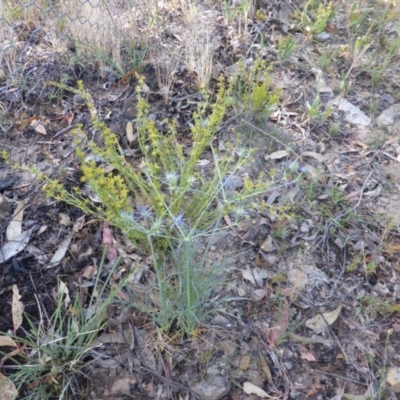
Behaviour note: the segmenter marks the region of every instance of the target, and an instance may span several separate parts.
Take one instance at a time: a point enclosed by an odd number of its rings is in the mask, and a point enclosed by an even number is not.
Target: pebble
[[[213,375],[195,385],[193,389],[200,395],[203,400],[218,400],[224,397],[228,392],[230,388],[230,383],[227,378],[226,378],[221,375]]]

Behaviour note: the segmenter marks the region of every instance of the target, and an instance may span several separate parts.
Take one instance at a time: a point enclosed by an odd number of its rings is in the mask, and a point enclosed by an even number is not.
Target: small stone
[[[388,371],[386,381],[387,383],[391,388],[394,393],[399,393],[400,391],[400,368],[398,367],[391,367]]]
[[[73,97],[72,102],[73,100],[73,105],[76,106],[81,106],[85,104],[85,100],[83,98],[81,94],[75,94]]]
[[[388,175],[392,182],[396,184],[400,184],[400,166],[397,164],[390,164],[386,166],[385,165],[384,170],[387,176]]]
[[[323,42],[329,39],[331,36],[330,34],[326,32],[321,32],[323,33],[318,34],[316,37],[317,40],[321,42]]]
[[[128,107],[125,111],[125,116],[127,119],[131,119],[136,118],[137,112],[136,107]]]
[[[399,103],[391,106],[384,111],[378,116],[376,122],[377,120],[378,125],[383,126],[390,126],[394,124],[398,121],[400,120],[400,105]]]
[[[206,380],[200,382],[194,386],[194,390],[200,395],[203,400],[218,400],[222,398],[226,395],[230,388],[230,382],[224,377],[220,375],[209,376]]]

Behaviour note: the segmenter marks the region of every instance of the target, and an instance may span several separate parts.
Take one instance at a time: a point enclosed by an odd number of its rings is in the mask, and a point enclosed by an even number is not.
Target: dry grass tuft
[[[196,73],[199,87],[206,87],[208,84],[211,76],[213,56],[215,51],[216,46],[212,39],[214,27],[211,22],[205,23],[206,21],[202,20],[203,15],[198,14],[192,21],[188,28],[188,34],[184,42],[185,56],[185,66],[191,71]],[[199,29],[199,26],[203,26],[203,29]]]

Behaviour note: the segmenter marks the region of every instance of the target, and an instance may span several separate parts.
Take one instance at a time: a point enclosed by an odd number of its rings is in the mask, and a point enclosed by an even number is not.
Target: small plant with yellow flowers
[[[299,19],[304,29],[309,33],[314,36],[324,32],[329,22],[332,18],[334,14],[334,9],[331,1],[330,0],[326,6],[322,0],[307,0],[307,1],[302,11],[296,11],[294,14],[294,18]]]
[[[234,86],[233,81],[228,84],[221,79],[215,99],[212,103],[206,94],[194,117],[194,123],[191,129],[192,144],[189,150],[184,149],[177,136],[174,124],[169,122],[169,131],[165,134],[158,131],[154,122],[148,118],[149,106],[140,93],[140,82],[137,89],[137,106],[136,131],[142,159],[138,166],[134,166],[126,159],[117,137],[98,116],[90,96],[80,83],[78,89],[85,101],[91,114],[93,127],[100,133],[100,144],[91,141],[82,126],[74,131],[75,152],[81,164],[82,185],[69,192],[61,182],[40,173],[39,178],[46,182],[45,191],[48,196],[76,207],[89,214],[106,221],[128,236],[130,240],[151,254],[155,273],[155,288],[158,295],[158,311],[151,314],[165,332],[173,325],[188,333],[196,329],[198,323],[205,318],[208,298],[218,282],[205,266],[206,260],[203,256],[199,261],[196,250],[199,243],[207,237],[215,235],[221,228],[221,219],[229,213],[232,221],[239,221],[247,214],[246,207],[250,199],[267,191],[273,184],[262,176],[252,181],[246,176],[240,177],[241,168],[252,159],[252,150],[238,148],[235,144],[227,143],[225,152],[221,153],[211,144],[223,121]],[[255,110],[262,112],[271,102],[267,88],[271,81],[255,82],[248,91],[243,90],[242,95],[247,105]],[[207,174],[203,173],[200,165],[209,163],[210,167]]]

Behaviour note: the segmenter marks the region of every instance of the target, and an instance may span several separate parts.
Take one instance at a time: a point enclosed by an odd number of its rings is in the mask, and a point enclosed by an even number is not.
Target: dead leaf
[[[107,258],[109,261],[113,261],[117,258],[118,254],[117,248],[113,247],[113,240],[112,232],[107,222],[103,222],[103,243],[108,246],[107,247]]]
[[[129,120],[126,125],[126,133],[127,139],[129,143],[133,142],[135,139],[135,137],[133,133],[133,126],[131,122]]]
[[[267,394],[264,390],[250,382],[244,382],[243,387],[243,391],[247,394],[254,394],[260,397],[265,398],[273,398]]]
[[[56,266],[61,262],[65,255],[67,251],[72,240],[72,234],[69,234],[60,245],[56,252],[54,254],[50,261],[48,266],[46,267],[47,269],[52,268]]]
[[[6,243],[0,251],[0,263],[7,261],[9,259],[24,249],[28,243],[29,242],[33,227],[21,234],[13,240]]]
[[[246,270],[242,271],[242,275],[243,279],[250,281],[254,286],[256,284],[255,279],[251,270],[248,264],[246,267]]]
[[[42,225],[39,229],[37,233],[37,235],[39,235],[44,232],[45,232],[48,227],[47,225]]]
[[[328,325],[326,324],[331,325],[335,322],[339,315],[342,308],[342,307],[341,303],[336,309],[330,312],[327,312],[317,315],[310,319],[306,321],[306,327],[313,330],[315,333],[319,334],[324,332],[327,326]]]
[[[273,383],[272,375],[269,367],[264,357],[264,356],[261,355],[260,358],[260,364],[261,368],[266,376],[268,383],[272,385]]]
[[[18,347],[17,343],[10,337],[8,336],[0,336],[0,347]]]
[[[150,89],[148,85],[143,81],[141,86],[141,90],[145,93],[150,93]]]
[[[251,356],[247,354],[243,356],[242,356],[239,362],[239,369],[243,371],[246,371],[248,368],[251,360]]]
[[[12,221],[8,224],[6,232],[8,242],[9,241],[13,240],[19,236],[22,232],[22,228],[23,214],[25,205],[25,201],[21,199],[17,204],[16,210],[15,210]]]
[[[269,155],[269,159],[273,160],[280,159],[284,158],[288,156],[288,151],[286,150],[281,150],[274,152]]]
[[[210,162],[209,160],[203,159],[201,161],[200,159],[197,163],[198,166],[205,166],[209,164]]]
[[[77,218],[75,222],[74,221],[73,230],[74,233],[79,232],[82,228],[85,222],[85,215],[80,216],[82,217]]]
[[[71,301],[71,299],[69,295],[69,290],[65,283],[64,282],[60,280],[59,283],[60,281],[58,288],[58,296],[64,296],[65,294],[64,301],[64,306],[67,308]]]
[[[90,279],[94,277],[96,275],[97,271],[97,265],[93,264],[91,264],[83,269],[81,273],[81,276],[85,278]]]
[[[46,134],[47,136],[47,132],[44,125],[43,124],[40,120],[35,120],[31,122],[30,125],[36,132],[45,136]]]
[[[18,287],[14,284],[12,287],[13,294],[12,299],[12,319],[13,321],[14,335],[20,326],[21,326],[22,322],[22,317],[24,306],[22,302],[20,301],[21,297],[19,293]]]
[[[68,215],[64,213],[59,213],[58,215],[59,221],[58,219],[59,224],[63,225],[64,226],[72,226],[72,222],[69,216],[70,215]]]
[[[72,113],[68,113],[64,115],[64,119],[65,119],[69,127],[72,123],[74,118],[74,114]]]
[[[317,361],[313,353],[311,353],[308,349],[303,346],[299,345],[299,350],[301,355],[301,359],[307,360],[308,361],[313,362]]]

